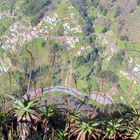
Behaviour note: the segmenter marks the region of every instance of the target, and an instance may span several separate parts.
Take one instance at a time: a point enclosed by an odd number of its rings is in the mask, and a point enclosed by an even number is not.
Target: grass
[[[7,29],[8,29],[12,22],[10,18],[8,17],[3,17],[0,21],[0,35],[3,35]]]
[[[48,24],[50,23],[44,22],[43,22],[41,26],[41,28],[46,28],[47,26],[47,28],[52,25]]]
[[[94,29],[95,29],[95,33],[101,33],[103,28],[104,27],[100,25],[96,25]]]
[[[125,90],[128,89],[128,84],[129,86],[130,79],[126,77],[120,76],[119,79],[119,87],[120,85],[119,89],[123,92],[127,91]]]
[[[49,62],[49,47],[46,47],[47,41],[46,41],[42,39],[37,39],[33,41],[26,44],[26,47],[30,49],[32,49],[33,54],[35,59],[36,59],[36,65],[38,66],[39,65],[48,64]],[[25,52],[26,54],[26,51]]]
[[[0,5],[0,12],[6,11],[8,8],[6,4],[7,3],[3,3],[1,4]]]
[[[103,70],[107,70],[108,69],[110,65],[108,61],[106,60],[108,59],[104,59],[102,62],[102,68]]]
[[[60,7],[58,7],[54,10],[52,11],[54,12],[49,13],[49,16],[51,16],[55,13],[59,13],[58,14],[61,19],[66,13],[67,9],[69,5],[70,4],[66,2],[62,2],[59,6]]]
[[[0,57],[3,57],[4,50],[0,48]]]

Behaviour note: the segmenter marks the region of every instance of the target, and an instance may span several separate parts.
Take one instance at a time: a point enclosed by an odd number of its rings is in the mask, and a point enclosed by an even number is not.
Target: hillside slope
[[[140,87],[140,39],[139,41],[140,33],[140,19],[139,15],[140,11],[139,0],[96,0],[92,1],[88,0],[37,0],[36,2],[33,0],[11,0],[9,1],[0,1],[0,33],[1,37],[0,44],[0,59],[1,67],[0,65],[1,76],[0,87],[3,93],[7,92],[9,89],[9,82],[7,72],[12,73],[12,83],[13,91],[18,91],[23,88],[23,81],[29,77],[29,57],[26,49],[30,50],[34,59],[34,63],[32,73],[32,79],[38,88],[43,82],[46,86],[55,85],[62,85],[68,87],[76,88],[80,91],[87,93],[98,93],[100,92],[108,95],[119,101],[124,97],[129,100],[128,95],[134,96],[131,100],[131,102],[137,98]],[[28,80],[24,84],[24,88],[27,86]]]

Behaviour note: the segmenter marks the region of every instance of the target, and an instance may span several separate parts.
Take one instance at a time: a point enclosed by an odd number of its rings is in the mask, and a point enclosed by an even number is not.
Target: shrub
[[[102,33],[106,33],[109,29],[110,28],[105,27],[102,29]]]
[[[139,7],[140,3],[140,0],[137,0],[137,4]]]
[[[127,35],[122,35],[121,37],[120,35],[120,40],[123,41],[129,41],[129,39]]]
[[[115,10],[114,16],[115,18],[119,16],[120,16],[122,10],[121,9],[118,5]]]

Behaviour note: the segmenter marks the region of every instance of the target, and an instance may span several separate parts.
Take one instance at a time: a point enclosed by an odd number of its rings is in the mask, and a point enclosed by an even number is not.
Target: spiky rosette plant
[[[140,138],[140,127],[138,127],[134,128],[134,130],[132,132],[132,139],[137,140],[139,140]]]
[[[100,135],[100,131],[101,132],[99,128],[98,130],[99,123],[96,121],[92,119],[85,119],[81,118],[78,124],[77,122],[73,128],[71,136],[72,134],[72,136],[76,136],[77,138],[75,139],[80,140],[85,140],[90,139],[88,140],[93,139],[98,139]]]
[[[61,129],[59,130],[63,130],[65,128],[66,120],[66,113],[67,113],[65,109],[61,108],[61,106],[59,105],[52,105],[51,104],[44,106],[41,110],[42,127],[42,128],[46,134],[51,131],[52,128],[56,130]]]
[[[10,98],[14,100],[11,100],[11,109],[13,112],[14,118],[16,119],[17,123],[17,132],[20,138],[22,139],[26,139],[31,133],[31,129],[35,129],[36,124],[41,120],[40,111],[38,107],[40,96],[34,96],[36,97],[28,98],[30,97],[26,98],[24,97],[19,99],[12,97]]]
[[[27,122],[35,121],[39,121],[40,119],[39,111],[36,105],[35,100],[18,99],[17,99],[16,100],[13,104],[14,114],[15,117],[17,117],[17,122],[22,121],[29,121]]]

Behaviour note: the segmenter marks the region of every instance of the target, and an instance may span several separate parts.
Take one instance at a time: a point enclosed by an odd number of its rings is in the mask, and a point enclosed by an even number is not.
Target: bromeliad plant
[[[136,109],[133,109],[133,115],[132,113],[133,119],[134,123],[135,121],[136,126],[139,125],[140,127],[140,110]]]
[[[63,140],[99,140],[103,139],[107,140],[113,140],[134,139],[139,140],[140,134],[139,124],[135,122],[137,122],[139,117],[138,113],[128,113],[124,116],[113,118],[108,115],[108,117],[104,116],[100,117],[100,119],[94,118],[89,118],[81,116],[81,114],[74,111],[70,111],[63,108],[59,105],[44,104],[40,104],[44,100],[40,100],[40,97],[44,98],[38,94],[31,98],[17,98],[9,95],[10,99],[7,102],[7,106],[8,110],[5,112],[5,116],[10,116],[10,119],[4,118],[3,113],[0,116],[0,124],[7,123],[7,127],[2,128],[3,126],[1,124],[1,128],[8,132],[7,138],[8,137],[12,138],[12,134],[14,140],[19,139],[23,140],[28,139],[39,139],[41,140],[48,139],[58,140],[56,139]],[[5,138],[4,140],[6,140],[6,136]],[[12,126],[13,123],[13,128]]]
[[[64,130],[58,129],[55,134],[57,134],[55,136],[55,140],[59,140],[57,139],[62,140],[69,140],[70,139],[69,134],[69,125],[67,124],[66,123],[65,128]]]
[[[138,128],[134,128],[134,130],[132,132],[132,139],[137,140],[139,140],[140,138],[140,127],[136,127]]]
[[[36,130],[36,126],[37,124],[41,119],[40,111],[38,107],[40,96],[36,96],[35,94],[35,96],[31,98],[27,96],[29,98],[24,97],[20,98],[16,98],[12,96],[8,95],[9,98],[10,96],[9,105],[9,111],[12,112],[13,120],[10,121],[14,121],[14,124],[16,124],[17,134],[20,137],[18,138],[24,140],[31,134],[31,130],[33,129]]]
[[[98,128],[99,123],[92,119],[83,119],[81,118],[78,124],[77,122],[73,128],[72,133],[72,135],[78,137],[75,139],[80,140],[89,140],[93,138],[94,139],[95,139],[99,138],[100,134],[100,132],[101,132]]]
[[[63,109],[59,106],[61,105],[52,105],[48,104],[50,105],[45,105],[45,107],[41,108],[41,116],[42,128],[44,131],[46,133],[50,131],[49,129],[52,128],[56,130],[56,129],[59,130],[57,129],[63,130],[65,128],[66,120],[66,110]]]
[[[11,114],[11,118],[12,118],[9,122],[14,124],[14,130],[13,130],[15,134],[14,139],[19,139],[24,140],[30,138],[31,138],[35,135],[34,134],[40,133],[41,136],[40,137],[45,139],[47,138],[48,140],[48,136],[50,136],[52,128],[56,133],[57,131],[57,136],[61,136],[61,134],[59,130],[63,130],[65,126],[66,122],[65,113],[66,115],[65,110],[61,109],[58,107],[59,105],[50,105],[44,104],[46,105],[41,105],[40,95],[35,95],[34,97],[30,98],[31,97],[25,98],[26,97],[20,98],[16,98],[12,96],[8,95],[8,97],[10,97],[9,101],[7,105],[9,106],[8,109],[9,113],[12,112]],[[10,130],[11,133],[11,131],[12,129],[10,124],[9,129],[9,130],[7,129],[4,131]],[[13,119],[12,117],[13,115]],[[1,117],[0,119],[1,121]]]
[[[36,103],[37,100],[33,99],[34,100],[30,99],[27,99],[27,101],[24,97],[23,99],[16,99],[16,101],[12,104],[13,106],[14,116],[17,117],[17,122],[22,121],[26,121],[30,122],[35,121],[39,121],[41,118],[39,112],[39,110]]]
[[[121,128],[123,124],[123,120],[121,119],[115,120],[117,119],[113,120],[109,120],[104,122],[105,134],[104,138],[113,139],[115,140],[116,139],[120,136],[121,132]]]

